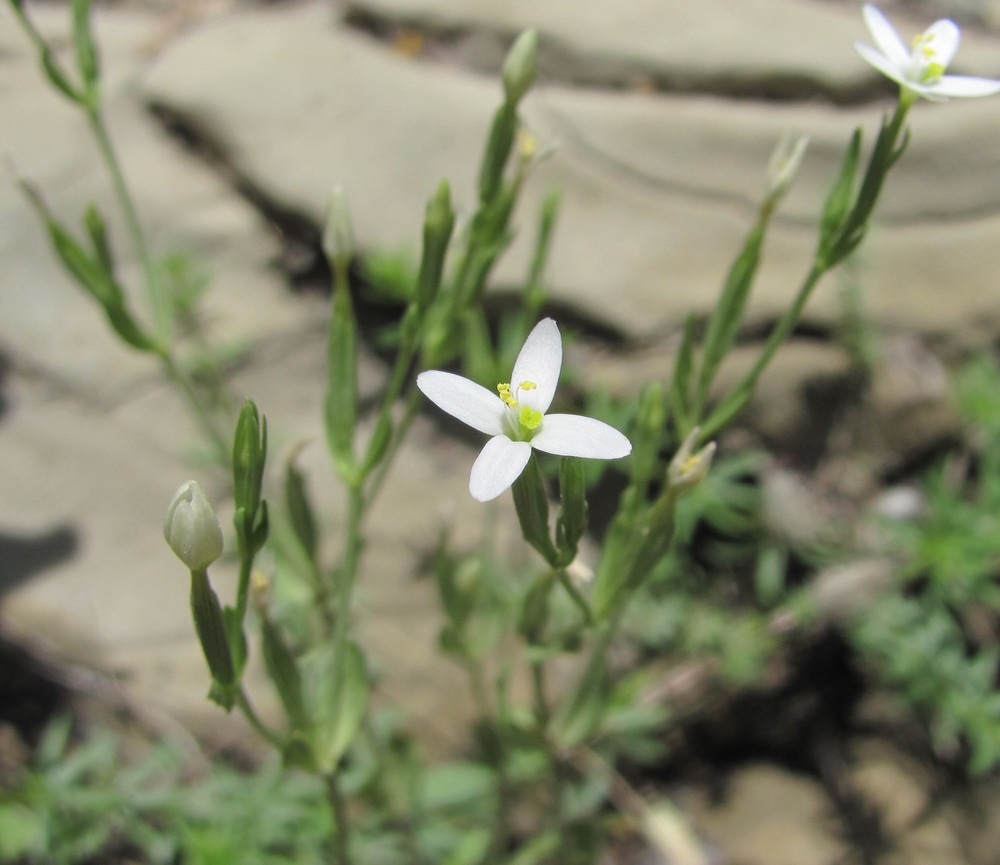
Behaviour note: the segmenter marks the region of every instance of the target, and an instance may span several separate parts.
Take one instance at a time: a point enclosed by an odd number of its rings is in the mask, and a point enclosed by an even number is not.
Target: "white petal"
[[[855,48],[865,61],[874,66],[877,70],[890,79],[903,86],[909,86],[909,82],[904,75],[903,69],[890,62],[885,56],[869,46],[862,43],[855,43]]]
[[[967,76],[944,76],[930,88],[937,95],[943,97],[974,97],[991,95],[1000,92],[1000,81],[989,79]]]
[[[867,3],[863,9],[863,17],[870,33],[877,46],[884,56],[896,67],[904,67],[910,61],[910,52],[900,38],[896,30],[879,9]]]
[[[550,318],[546,318],[538,323],[528,336],[516,360],[511,378],[511,386],[516,389],[523,381],[535,383],[535,389],[518,393],[516,397],[519,402],[543,413],[547,410],[552,401],[558,382],[562,359],[562,343],[557,324]]]
[[[952,21],[948,19],[941,19],[930,26],[923,35],[927,42],[927,46],[934,51],[933,61],[946,68],[951,62],[957,50],[960,38],[960,32],[958,26]]]
[[[481,432],[491,435],[497,435],[502,432],[505,407],[499,396],[470,380],[458,375],[441,371],[427,371],[417,376],[417,385],[424,394],[441,409]]]
[[[623,434],[609,425],[598,420],[582,416],[561,414],[545,415],[540,431],[531,439],[531,446],[545,452],[558,455],[602,459],[614,459],[623,457],[631,453],[631,444]]]
[[[498,435],[488,441],[473,465],[470,477],[469,488],[470,493],[475,499],[484,502],[495,498],[509,488],[522,472],[531,455],[531,445],[526,442],[515,442],[503,435]]]

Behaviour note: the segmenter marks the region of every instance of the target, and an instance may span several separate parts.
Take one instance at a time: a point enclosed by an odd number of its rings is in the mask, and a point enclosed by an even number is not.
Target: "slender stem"
[[[750,396],[759,378],[777,351],[787,338],[798,321],[803,309],[819,281],[828,269],[824,263],[817,258],[813,264],[792,304],[771,331],[763,348],[754,365],[715,412],[701,425],[700,441],[707,440],[731,419],[732,415],[739,411]]]
[[[280,736],[263,723],[252,706],[244,689],[241,687],[237,695],[236,704],[255,731],[265,739],[280,753],[284,749],[284,744]]]
[[[593,626],[595,622],[592,610],[589,603],[585,597],[574,583],[564,568],[558,568],[556,571],[557,578],[573,602],[580,610],[584,618],[585,623],[589,626]]]
[[[532,690],[535,714],[540,731],[544,735],[546,733],[551,716],[551,713],[546,692],[545,679],[545,662],[541,659],[533,659],[531,663]]]
[[[198,424],[209,441],[215,458],[224,466],[229,465],[231,445],[228,436],[221,431],[203,401],[190,377],[183,371],[168,351],[162,351],[159,356],[169,379],[177,385],[193,413]]]
[[[340,865],[349,865],[352,861],[350,854],[350,829],[345,798],[341,790],[337,773],[333,772],[325,777],[325,782],[327,797],[335,823],[335,830],[332,841],[334,862]]]
[[[168,299],[163,293],[134,203],[99,106],[87,106],[86,114],[101,154],[111,178],[114,189],[125,219],[130,238],[143,267],[147,292],[150,300],[157,336],[165,341],[170,331],[171,313]]]
[[[416,415],[420,402],[420,393],[414,385],[408,392],[402,417],[394,428],[391,441],[384,455],[366,488],[364,498],[364,502],[366,506],[372,502],[380,490],[397,452],[404,439],[406,434]]]

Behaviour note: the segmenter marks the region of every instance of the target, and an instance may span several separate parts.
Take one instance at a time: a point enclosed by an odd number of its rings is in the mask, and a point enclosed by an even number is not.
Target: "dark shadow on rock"
[[[0,595],[27,581],[33,576],[71,557],[79,547],[77,532],[69,526],[58,526],[41,534],[34,535],[12,534],[0,530]]]
[[[67,709],[71,691],[50,668],[24,647],[12,641],[0,632],[0,725],[11,724],[27,744],[35,743],[45,726],[54,714]]]

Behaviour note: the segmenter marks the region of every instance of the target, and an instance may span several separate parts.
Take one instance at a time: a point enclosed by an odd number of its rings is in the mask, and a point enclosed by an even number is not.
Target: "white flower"
[[[959,27],[950,19],[940,19],[913,40],[912,48],[908,50],[891,24],[877,8],[869,4],[862,9],[866,24],[878,50],[861,43],[854,44],[857,50],[865,60],[904,89],[932,101],[945,101],[950,98],[985,96],[1000,92],[1000,81],[976,77],[943,74],[956,53],[960,37]]]
[[[418,376],[417,385],[424,394],[441,409],[491,437],[473,465],[469,487],[471,495],[479,501],[490,501],[509,488],[525,468],[533,448],[556,455],[603,459],[621,458],[631,453],[631,444],[624,435],[603,422],[582,416],[562,414],[544,415],[552,401],[558,381],[562,359],[561,337],[555,321],[544,318],[530,333],[516,360],[510,382],[499,384],[495,393],[464,377],[443,371],[427,371]]]

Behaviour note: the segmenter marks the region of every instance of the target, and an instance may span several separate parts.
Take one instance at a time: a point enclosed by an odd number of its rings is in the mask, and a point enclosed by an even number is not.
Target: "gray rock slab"
[[[97,14],[96,25],[105,77],[104,96],[108,123],[154,252],[181,250],[198,267],[205,268],[213,286],[203,307],[207,330],[219,344],[239,344],[288,326],[296,313],[282,302],[286,290],[269,265],[279,250],[277,239],[259,215],[221,177],[171,143],[134,94],[136,77],[151,58],[149,43],[159,31],[159,16],[132,10],[116,10],[114,14]],[[84,391],[105,404],[148,384],[154,363],[111,340],[102,314],[51,254],[44,229],[9,175],[0,179],[0,251],[6,264],[0,276],[0,345],[24,368],[33,370],[60,387]],[[43,82],[36,57],[6,5],[0,9],[0,66],[5,83],[1,96],[5,118],[2,156],[42,191],[51,208],[69,229],[82,234],[81,218],[87,203],[95,202],[109,220],[121,278],[128,289],[136,315],[148,318],[149,309],[137,265],[104,169],[83,117],[61,96]],[[67,31],[68,9],[44,6],[30,9],[39,26],[59,44]]]
[[[854,40],[870,40],[855,6],[794,0],[701,0],[697,3],[664,3],[657,0],[624,0],[615,4],[591,0],[479,0],[347,0],[347,12],[386,24],[403,24],[447,33],[449,40],[457,40],[456,31],[471,33],[472,47],[482,53],[484,32],[508,38],[527,27],[535,27],[543,38],[539,64],[543,74],[583,83],[607,85],[647,81],[664,89],[783,96],[823,92],[847,99],[879,85],[877,73],[852,61]],[[1000,73],[997,57],[976,34],[966,34],[961,61],[980,74]],[[905,38],[921,31],[931,22],[902,17],[896,24]],[[467,50],[461,56],[475,65],[476,56]]]
[[[558,144],[556,152],[538,165],[517,220],[521,237],[498,271],[499,282],[516,285],[526,271],[535,210],[544,192],[553,184],[565,192],[549,278],[557,298],[632,335],[649,336],[674,328],[684,313],[708,309],[753,217],[768,154],[783,130],[793,128],[814,138],[800,182],[773,231],[750,315],[769,319],[788,303],[807,269],[815,240],[812,228],[851,132],[860,123],[872,139],[884,103],[846,109],[815,103],[768,103],[760,100],[580,90],[550,83],[528,99],[524,117],[543,145]],[[143,81],[145,97],[177,114],[223,147],[236,170],[272,199],[321,220],[329,187],[340,181],[349,191],[358,240],[362,248],[416,248],[424,203],[440,177],[451,178],[462,212],[469,214],[477,159],[498,97],[499,84],[455,65],[399,56],[366,36],[341,28],[326,3],[312,2],[221,18],[171,45]],[[1000,164],[994,143],[1000,119],[999,103],[983,100],[962,104],[918,105],[913,114],[914,143],[890,183],[862,277],[875,288],[868,307],[880,322],[894,326],[960,330],[995,315],[993,215],[1000,211]],[[806,315],[828,326],[839,309],[830,293],[818,296]],[[843,65],[864,67],[845,35],[835,46]],[[948,303],[929,305],[940,293],[943,277],[950,287]]]

